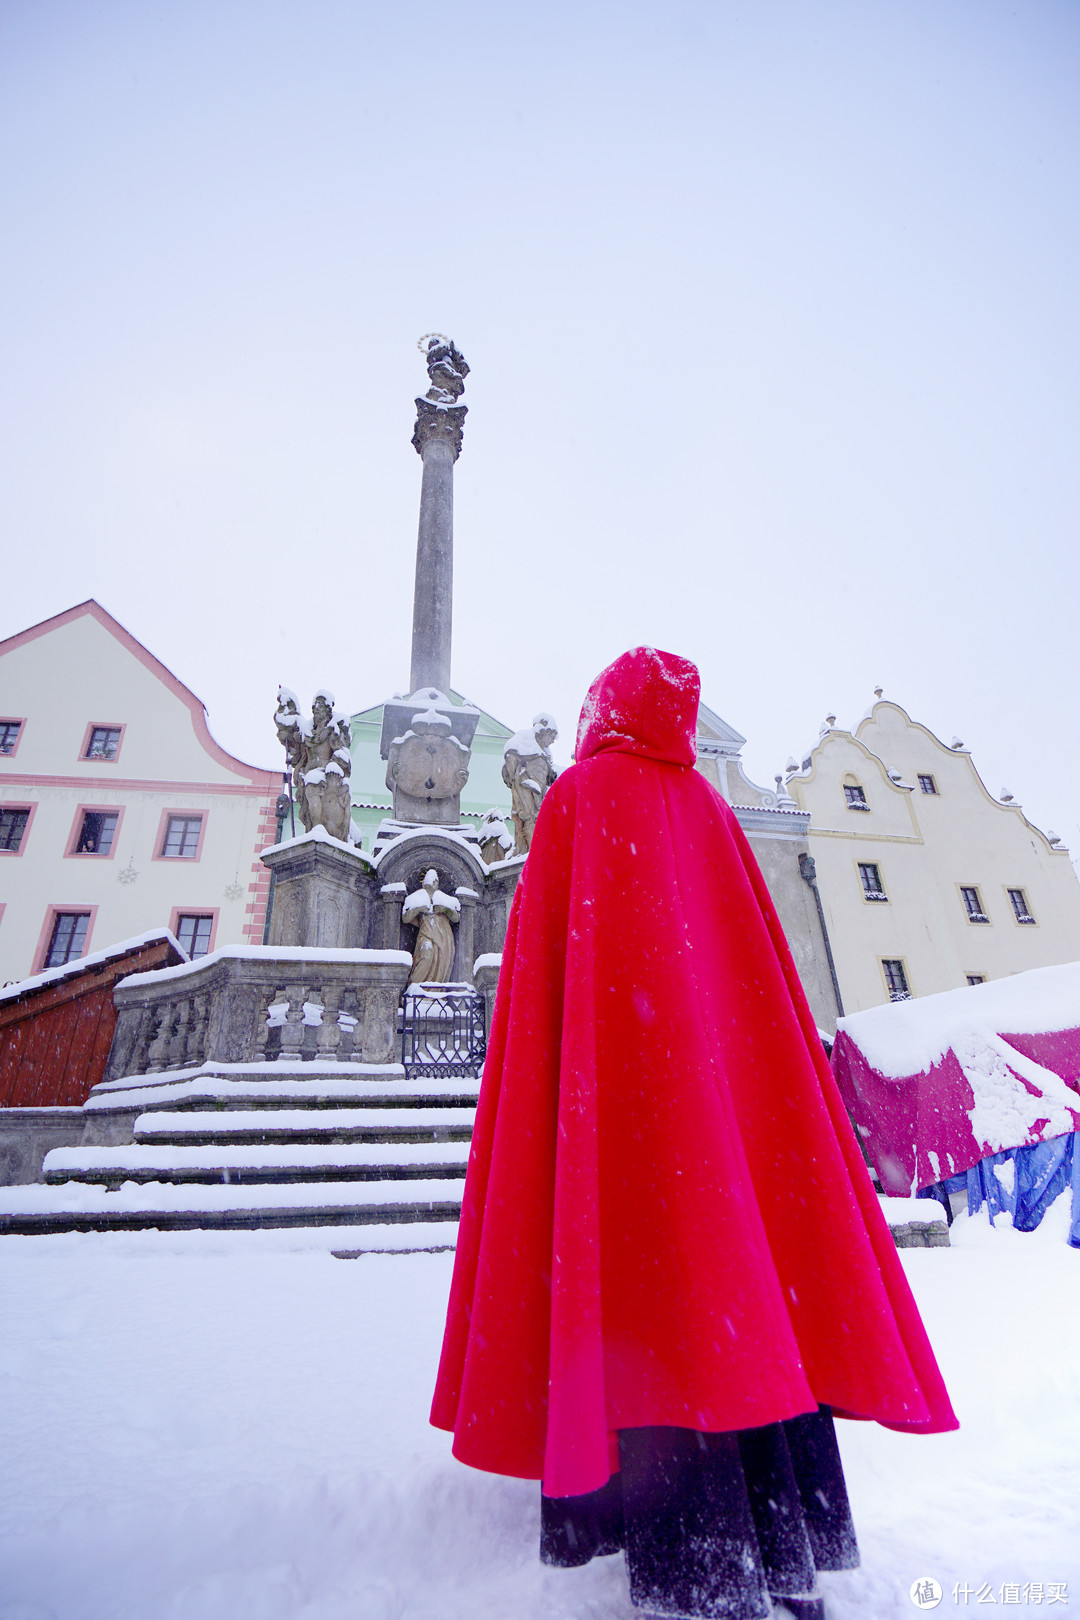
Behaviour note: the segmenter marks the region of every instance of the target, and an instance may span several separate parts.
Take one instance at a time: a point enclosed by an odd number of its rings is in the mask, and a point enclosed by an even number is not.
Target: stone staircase
[[[53,1149],[44,1159],[44,1184],[0,1188],[0,1233],[18,1234],[155,1229],[165,1231],[313,1227],[357,1228],[359,1250],[374,1249],[391,1226],[394,1249],[454,1246],[478,1087],[475,1078],[406,1079],[401,1065],[308,1062],[295,1065],[276,1062],[217,1064],[105,1082],[90,1095],[82,1144]],[[415,1227],[415,1243],[399,1228]]]

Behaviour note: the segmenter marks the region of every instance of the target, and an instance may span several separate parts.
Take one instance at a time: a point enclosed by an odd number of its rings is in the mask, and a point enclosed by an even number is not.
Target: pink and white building
[[[168,927],[192,956],[225,944],[262,943],[270,877],[257,855],[275,840],[281,772],[244,764],[213,740],[201,701],[100,605],[91,599],[0,643],[0,983],[17,980],[158,927]]]

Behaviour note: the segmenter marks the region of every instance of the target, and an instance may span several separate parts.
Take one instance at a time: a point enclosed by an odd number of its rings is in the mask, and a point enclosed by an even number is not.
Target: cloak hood
[[[621,752],[682,765],[696,764],[696,731],[701,682],[696,666],[682,657],[642,645],[620,656],[597,677],[590,687],[581,712],[574,758],[578,763],[604,752]]]

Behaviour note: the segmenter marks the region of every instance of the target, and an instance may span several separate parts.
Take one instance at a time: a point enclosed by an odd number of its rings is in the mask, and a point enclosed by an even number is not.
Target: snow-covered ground
[[[357,1242],[357,1228],[342,1231],[76,1235],[0,1239],[0,1620],[631,1620],[621,1556],[575,1571],[544,1570],[536,1558],[538,1486],[475,1474],[450,1458],[449,1438],[426,1424],[453,1255],[415,1253],[335,1260],[328,1250]],[[1066,1198],[1030,1236],[960,1217],[949,1249],[908,1249],[902,1255],[963,1425],[959,1433],[919,1439],[852,1422],[838,1425],[864,1560],[860,1571],[826,1578],[832,1620],[883,1620],[916,1614],[908,1588],[927,1575],[946,1588],[939,1614],[975,1609],[983,1592],[1029,1611],[1041,1583],[1041,1613],[1080,1607],[1080,1254],[1065,1246]]]

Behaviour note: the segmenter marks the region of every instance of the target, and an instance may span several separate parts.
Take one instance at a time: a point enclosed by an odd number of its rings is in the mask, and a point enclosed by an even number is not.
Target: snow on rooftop
[[[28,992],[78,974],[82,971],[108,962],[146,945],[161,940],[167,941],[184,961],[188,963],[188,954],[169,930],[159,928],[129,938],[63,965],[13,983],[0,990],[0,1000],[13,999]]]
[[[986,983],[874,1008],[839,1019],[837,1027],[850,1037],[873,1069],[894,1080],[927,1071],[951,1049],[970,1048],[980,1037],[989,1043],[1002,1034],[1037,1034],[1080,1027],[1080,962],[1031,970]],[[1010,1049],[1009,1064],[1018,1069],[1026,1060]],[[1038,1067],[1041,1087],[1047,1071]],[[1075,1105],[1076,1093],[1069,1093]]]

